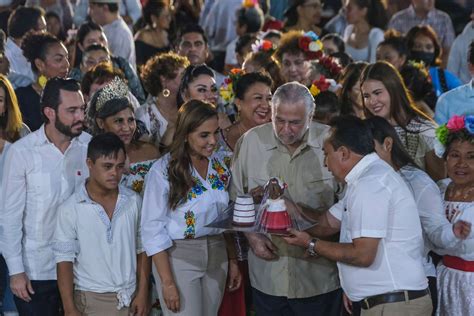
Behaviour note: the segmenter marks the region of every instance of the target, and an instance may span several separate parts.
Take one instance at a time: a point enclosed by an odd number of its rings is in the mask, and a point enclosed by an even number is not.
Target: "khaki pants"
[[[117,310],[118,299],[117,298],[117,293],[98,293],[83,291],[76,290],[74,293],[74,302],[76,307],[80,313],[84,316],[129,316],[129,308],[124,308]]]
[[[216,316],[223,296],[227,278],[228,263],[225,242],[222,235],[216,235],[195,239],[179,240],[175,240],[172,248],[168,249],[169,259],[173,276],[179,292],[180,298],[180,311],[177,313],[173,313],[167,308],[163,298],[161,287],[161,281],[157,272],[155,265],[153,265],[153,274],[156,281],[157,289],[164,316]]]
[[[361,316],[430,316],[432,313],[432,304],[431,299],[429,293],[423,297],[408,301],[389,303],[378,305],[368,310],[361,309]]]

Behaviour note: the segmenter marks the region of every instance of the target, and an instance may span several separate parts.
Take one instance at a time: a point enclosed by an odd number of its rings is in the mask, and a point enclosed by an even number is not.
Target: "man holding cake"
[[[235,201],[240,195],[260,193],[264,185],[272,178],[278,178],[286,184],[286,190],[295,202],[306,205],[314,209],[328,208],[334,204],[334,183],[332,175],[324,166],[323,141],[330,128],[312,121],[315,104],[312,95],[305,86],[295,82],[290,82],[277,89],[272,100],[272,122],[256,127],[245,134],[240,140],[236,147],[232,169],[233,176],[230,191],[231,199]],[[295,315],[341,315],[341,292],[335,263],[323,258],[306,258],[304,249],[287,244],[282,238],[277,236],[252,233],[247,235],[252,250],[249,254],[249,272],[257,316],[279,315],[289,311]]]

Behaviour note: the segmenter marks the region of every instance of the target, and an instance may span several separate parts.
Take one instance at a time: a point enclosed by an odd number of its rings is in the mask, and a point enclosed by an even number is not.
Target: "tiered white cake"
[[[239,226],[252,226],[255,224],[256,214],[253,199],[251,196],[244,195],[244,196],[237,196],[234,206],[233,219],[233,224]]]

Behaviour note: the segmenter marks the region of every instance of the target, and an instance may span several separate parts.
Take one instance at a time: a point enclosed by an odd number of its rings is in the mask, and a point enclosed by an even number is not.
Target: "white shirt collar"
[[[350,184],[352,182],[356,181],[362,174],[369,165],[378,160],[380,160],[379,156],[375,153],[371,153],[363,157],[352,169],[346,176],[345,179],[346,183]]]

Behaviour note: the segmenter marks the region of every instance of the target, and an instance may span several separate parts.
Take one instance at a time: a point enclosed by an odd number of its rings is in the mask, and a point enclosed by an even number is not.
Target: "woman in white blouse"
[[[384,37],[383,29],[385,28],[387,21],[386,11],[381,0],[349,0],[346,9],[346,17],[348,24],[344,32],[343,37],[346,47],[346,52],[356,61],[360,61],[375,62],[376,58],[376,50],[379,43],[383,41]]]
[[[229,200],[227,189],[231,174],[224,161],[224,154],[215,152],[219,130],[217,112],[213,105],[202,101],[192,100],[183,104],[178,113],[175,135],[170,151],[153,165],[146,178],[142,211],[142,241],[147,254],[153,258],[154,266],[153,270],[164,315],[186,315],[199,316],[216,315],[223,295],[229,268],[228,289],[237,289],[240,285],[241,280],[234,251],[226,252],[226,243],[220,229],[205,227],[216,218],[219,212],[227,207]],[[229,239],[229,250],[233,245]]]

